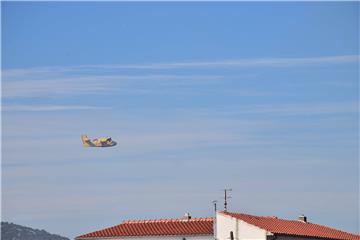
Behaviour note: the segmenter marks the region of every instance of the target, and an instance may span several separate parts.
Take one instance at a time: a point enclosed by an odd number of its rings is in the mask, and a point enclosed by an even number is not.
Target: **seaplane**
[[[91,140],[90,140],[86,134],[82,134],[81,137],[83,144],[84,147],[112,147],[116,145],[118,144],[110,138],[112,137],[102,137]]]

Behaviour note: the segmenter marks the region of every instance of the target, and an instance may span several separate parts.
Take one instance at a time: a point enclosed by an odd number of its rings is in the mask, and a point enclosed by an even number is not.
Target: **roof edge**
[[[221,212],[217,212],[231,218],[233,218],[239,221],[241,221],[252,226],[254,226],[254,227],[264,231],[267,233],[276,234],[272,232],[271,232],[266,229],[260,227],[250,223],[242,219],[239,219],[230,215],[226,214],[228,212],[220,211]],[[252,216],[254,215],[244,214],[247,215]],[[234,211],[233,213],[235,213]]]
[[[175,236],[173,237],[180,236],[184,236],[182,237],[191,236],[213,236],[213,232],[212,234],[188,234],[170,235],[171,234],[165,235],[166,234],[158,235],[138,235],[120,236],[102,237],[75,237],[74,239],[78,240],[95,239],[101,238],[102,239],[113,239],[121,237],[131,238],[142,237],[146,238],[144,237],[155,236],[153,237],[160,236]]]

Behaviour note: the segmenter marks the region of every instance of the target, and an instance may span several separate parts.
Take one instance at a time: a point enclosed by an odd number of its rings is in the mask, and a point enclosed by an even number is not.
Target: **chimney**
[[[184,219],[189,220],[191,219],[191,217],[190,213],[185,213],[184,218]]]
[[[306,223],[307,223],[307,217],[306,216],[302,214],[302,216],[301,214],[298,218],[298,220],[303,222]]]

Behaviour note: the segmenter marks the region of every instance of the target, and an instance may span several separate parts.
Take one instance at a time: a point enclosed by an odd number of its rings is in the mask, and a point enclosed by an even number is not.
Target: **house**
[[[263,240],[328,240],[332,239],[343,240],[347,239],[351,240],[355,239],[360,240],[360,235],[356,235],[328,227],[308,222],[306,216],[301,216],[296,220],[287,220],[278,218],[274,216],[255,216],[241,213],[223,212],[217,212],[216,217],[216,238],[219,240],[248,240],[252,239]]]
[[[185,218],[177,219],[137,220],[131,220],[125,221],[118,225],[89,233],[76,237],[76,240],[164,240],[226,240],[336,240],[360,240],[360,235],[349,233],[321,225],[310,223],[305,216],[300,216],[300,218],[295,220],[287,220],[278,218],[274,216],[257,216],[240,213],[226,212],[216,212],[215,222],[213,218],[192,218],[187,214]]]
[[[129,239],[134,240],[160,240],[164,239],[171,240],[213,240],[213,225],[214,223],[213,218],[192,218],[189,214],[185,218],[177,219],[140,220],[133,220],[123,221],[121,224],[79,236],[74,239],[79,240],[101,240],[108,239],[125,240]]]

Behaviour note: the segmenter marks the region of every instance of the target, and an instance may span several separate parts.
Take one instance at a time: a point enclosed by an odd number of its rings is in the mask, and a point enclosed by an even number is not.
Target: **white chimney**
[[[301,221],[305,223],[307,222],[307,217],[306,216],[302,214],[302,216],[301,214],[298,218],[299,221]]]
[[[191,217],[190,213],[185,213],[184,217],[185,219],[190,220],[191,218]]]

